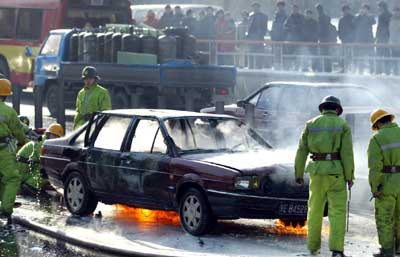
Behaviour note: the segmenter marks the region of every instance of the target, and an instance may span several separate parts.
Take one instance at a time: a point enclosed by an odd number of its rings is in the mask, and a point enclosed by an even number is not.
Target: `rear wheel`
[[[72,214],[85,216],[93,213],[97,206],[98,202],[96,198],[92,194],[89,190],[88,186],[85,180],[81,174],[77,172],[71,172],[68,176],[65,182],[64,187],[64,198],[67,208]]]
[[[179,207],[179,212],[182,228],[187,232],[195,236],[199,236],[204,234],[208,232],[216,223],[216,219],[211,212],[207,200],[203,194],[199,190],[195,188],[191,188],[186,191],[181,199]]]

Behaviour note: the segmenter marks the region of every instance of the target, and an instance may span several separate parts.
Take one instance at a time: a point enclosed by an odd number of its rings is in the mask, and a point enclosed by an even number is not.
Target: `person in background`
[[[354,20],[355,30],[355,43],[366,44],[374,44],[373,30],[373,26],[376,22],[374,17],[370,15],[370,6],[367,4],[363,4],[359,14],[357,14]],[[355,54],[358,59],[357,63],[359,73],[364,73],[366,63],[368,62],[368,56],[373,56],[375,50],[371,47],[360,47],[362,46],[356,48]],[[369,69],[370,73],[374,73],[374,62],[370,58],[369,63]]]
[[[378,2],[379,11],[378,22],[376,34],[376,44],[388,44],[390,35],[389,27],[392,16],[389,10],[387,3],[383,1]],[[383,73],[388,74],[390,73],[390,61],[377,61],[377,68],[376,73],[379,74]],[[386,47],[376,47],[376,56],[381,57],[388,58],[390,55],[390,49]]]
[[[164,28],[172,26],[174,21],[174,15],[172,9],[170,5],[166,5],[164,9],[164,12],[162,16],[159,21],[159,27],[160,29],[164,29]]]
[[[214,15],[214,11],[212,7],[207,7],[205,16],[199,20],[199,26],[197,31],[199,39],[208,40],[214,40],[216,35],[215,28],[216,17]],[[199,45],[199,49],[203,51],[206,51],[210,53],[210,55],[213,55],[215,50],[212,44],[206,43],[200,43]]]
[[[264,43],[262,42],[268,30],[268,16],[261,12],[261,5],[258,3],[253,3],[252,5],[253,11],[250,15],[250,21],[249,28],[247,34],[247,39],[253,41],[258,42],[250,44],[249,48],[251,54],[260,54],[264,52]],[[263,66],[263,56],[250,56],[249,67],[254,68],[261,69]]]
[[[389,44],[394,45],[400,46],[400,7],[395,7],[393,10],[393,14],[389,27],[390,34],[389,39]],[[399,58],[399,59],[395,60],[392,61],[392,65],[389,66],[392,67],[393,74],[398,75],[400,75],[399,71],[400,61],[400,51],[400,47],[393,47],[391,50],[391,57],[394,58]]]
[[[272,41],[285,41],[286,39],[286,33],[284,25],[286,20],[287,20],[288,16],[285,9],[285,2],[283,1],[278,1],[276,5],[277,9],[276,13],[275,14],[272,26],[271,33],[270,31]]]
[[[241,41],[245,40],[246,38],[246,34],[248,30],[249,24],[249,12],[244,10],[241,14],[242,19],[239,23],[237,27],[236,40]],[[246,53],[248,49],[247,45],[243,43],[239,43],[238,45],[239,53],[240,53],[236,65],[242,68],[247,67],[248,63],[247,59],[247,55]]]
[[[318,41],[318,23],[314,18],[312,10],[306,10],[303,31],[303,36],[304,42],[315,43],[319,42]],[[317,55],[318,51],[316,50],[318,50],[316,46],[304,46],[303,50],[305,56],[311,56],[311,65],[312,71],[317,71],[318,69],[318,62],[316,58],[312,58]],[[304,63],[303,64],[303,70],[308,72],[309,68],[309,61],[308,61]]]
[[[156,15],[154,11],[153,10],[149,10],[147,13],[144,23],[145,24],[156,29],[160,28],[159,27],[159,21],[156,17]]]
[[[174,13],[173,17],[172,26],[177,27],[183,26],[182,25],[183,21],[184,17],[185,17],[181,8],[178,4],[177,6],[174,7]]]
[[[281,42],[286,40],[287,36],[287,35],[284,24],[288,17],[288,16],[285,9],[285,5],[286,5],[284,1],[278,1],[276,5],[277,8],[272,25],[271,32],[270,31],[271,39],[272,41]],[[280,55],[282,54],[286,54],[286,49],[284,46],[280,45],[273,45],[274,61],[274,63],[279,63],[280,61]],[[274,67],[274,69],[279,69],[282,67]]]
[[[292,14],[288,18],[285,23],[285,29],[287,33],[287,41],[294,42],[300,42],[304,40],[303,30],[305,21],[304,15],[300,13],[299,5],[295,4],[292,7]],[[301,47],[295,45],[291,45],[287,47],[287,53],[290,55],[296,55],[300,54]],[[298,70],[299,66],[298,62],[295,58],[291,58],[286,65],[285,63],[286,69],[293,69]]]
[[[195,32],[197,25],[197,21],[194,17],[193,10],[190,9],[186,11],[186,16],[183,18],[182,25],[188,28],[188,32],[191,34],[195,34]]]
[[[332,39],[333,35],[335,35],[335,40],[336,38],[336,28],[334,33],[332,30],[331,23],[331,18],[327,15],[325,14],[323,6],[320,4],[316,4],[316,8],[318,15],[318,39],[320,43],[326,43],[335,42],[337,41]],[[326,46],[320,46],[319,48],[319,52],[323,59],[323,68],[319,69],[325,72],[331,72],[332,70],[332,63],[330,57],[330,48],[332,47]]]
[[[339,19],[338,32],[339,39],[341,40],[342,44],[349,44],[354,43],[354,35],[355,29],[354,20],[354,16],[351,12],[351,9],[349,5],[346,4],[342,6],[342,17]],[[341,65],[341,72],[343,72],[347,71],[349,67],[349,63],[345,60],[350,58],[352,54],[352,50],[351,48],[346,46],[347,47],[343,47],[343,61],[342,59],[340,63]]]
[[[232,23],[232,19],[229,13],[225,14],[223,10],[219,10],[216,14],[216,22],[215,26],[216,34],[216,40],[234,40],[235,33],[235,29],[234,22]],[[229,55],[223,55],[226,53],[235,51],[234,47],[236,46],[232,43],[227,43],[223,42],[217,44],[218,56],[218,65],[233,65],[233,56]]]

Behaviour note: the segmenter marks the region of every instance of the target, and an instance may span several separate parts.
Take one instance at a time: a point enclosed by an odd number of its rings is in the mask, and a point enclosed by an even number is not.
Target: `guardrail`
[[[257,69],[269,68],[274,70],[328,72],[358,73],[361,74],[368,73],[375,74],[400,75],[400,45],[380,44],[359,44],[355,43],[349,44],[327,43],[299,42],[280,42],[267,40],[263,41],[233,40],[198,40],[198,46],[199,50],[209,55],[209,61],[211,64],[228,65],[235,65],[242,68]]]

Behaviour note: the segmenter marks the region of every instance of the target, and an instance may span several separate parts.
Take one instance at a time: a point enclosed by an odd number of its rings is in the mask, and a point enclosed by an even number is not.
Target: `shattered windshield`
[[[232,119],[227,119],[204,117],[195,117],[191,118],[180,118],[168,119],[163,122],[170,136],[173,140],[175,144],[182,153],[201,152],[228,151],[240,151],[259,150],[269,146],[261,137],[238,120]]]

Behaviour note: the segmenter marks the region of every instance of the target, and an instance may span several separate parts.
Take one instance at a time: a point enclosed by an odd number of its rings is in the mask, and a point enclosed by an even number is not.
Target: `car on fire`
[[[302,130],[306,121],[314,117],[319,113],[318,106],[322,98],[328,95],[334,95],[340,99],[344,110],[342,117],[348,121],[352,129],[353,136],[367,140],[372,134],[369,124],[369,115],[374,109],[384,107],[389,110],[387,103],[383,102],[372,92],[366,88],[358,85],[338,83],[300,82],[270,82],[235,104],[227,105],[224,108],[224,114],[231,115],[245,121],[245,109],[246,105],[250,104],[254,106],[254,128],[259,134],[265,138],[275,147],[283,147],[289,145],[297,144]],[[209,107],[201,110],[202,113],[215,113],[216,107]],[[393,113],[398,113],[394,109]]]
[[[218,219],[257,218],[279,218],[289,222],[305,222],[307,212],[308,185],[301,186],[295,185],[292,160],[288,154],[273,150],[268,143],[253,130],[238,119],[230,116],[181,111],[141,109],[107,111],[95,114],[85,125],[68,136],[58,139],[47,140],[42,148],[41,163],[53,186],[64,193],[65,204],[71,213],[77,215],[87,215],[94,212],[99,201],[108,204],[122,204],[140,208],[178,211],[183,229],[193,235],[202,235],[212,229]]]

